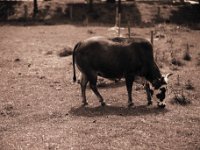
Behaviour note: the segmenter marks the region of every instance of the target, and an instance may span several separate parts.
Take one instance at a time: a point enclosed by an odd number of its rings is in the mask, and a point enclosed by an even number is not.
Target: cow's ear
[[[163,78],[165,82],[165,83],[169,83],[168,82],[169,77],[173,75],[172,73],[167,73],[169,74],[166,74]]]
[[[163,85],[167,84],[167,82],[165,78],[165,76],[162,76],[160,79],[160,84]]]

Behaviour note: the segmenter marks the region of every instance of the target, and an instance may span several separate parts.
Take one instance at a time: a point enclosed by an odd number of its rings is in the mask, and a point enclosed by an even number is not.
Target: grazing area
[[[154,58],[160,69],[163,74],[172,73],[173,75],[169,78],[168,90],[166,94],[166,106],[163,110],[157,107],[156,97],[153,96],[153,106],[147,106],[147,100],[145,91],[143,86],[138,79],[133,85],[133,91],[132,95],[135,106],[127,108],[127,94],[124,79],[116,82],[102,78],[98,78],[98,88],[106,103],[110,104],[109,106],[101,107],[97,98],[88,87],[86,91],[87,96],[88,106],[82,108],[80,85],[77,83],[73,83],[72,51],[76,43],[87,38],[95,36],[104,36],[110,38],[117,36],[116,32],[109,29],[114,25],[98,26],[97,24],[84,26],[80,25],[67,23],[50,25],[42,24],[25,24],[21,23],[11,24],[7,22],[1,24],[0,29],[0,141],[0,150],[7,150],[46,149],[53,150],[57,149],[61,150],[72,149],[134,149],[139,150],[153,149],[200,150],[200,80],[199,76],[200,72],[200,31],[186,26],[169,23],[162,23],[147,27],[131,27],[131,37],[140,37],[145,38],[150,41],[151,37],[151,31],[153,31],[153,36]],[[125,28],[121,30],[121,36],[128,37],[128,30]]]

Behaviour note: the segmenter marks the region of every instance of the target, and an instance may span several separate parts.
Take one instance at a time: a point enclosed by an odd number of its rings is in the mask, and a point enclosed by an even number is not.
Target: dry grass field
[[[154,98],[153,106],[147,107],[147,102],[145,92],[139,83],[134,83],[133,98],[135,105],[133,108],[127,108],[127,94],[123,80],[118,83],[114,83],[108,80],[101,80],[101,85],[99,89],[105,100],[111,106],[100,107],[96,97],[88,87],[87,95],[89,106],[81,108],[80,85],[72,82],[72,60],[71,55],[67,57],[60,57],[58,54],[69,47],[73,48],[75,44],[79,41],[89,37],[100,35],[108,37],[112,37],[116,35],[113,31],[110,31],[108,26],[79,26],[67,24],[48,25],[0,25],[0,150],[65,150],[69,149],[73,150],[84,149],[116,149],[153,150],[158,149],[167,150],[171,149],[176,150],[196,150],[200,149],[200,80],[199,76],[200,72],[200,31],[179,25],[171,24],[159,24],[152,27],[145,28],[135,27],[131,29],[133,37],[138,36],[150,39],[150,31],[154,31],[154,50],[155,58],[163,74],[169,73],[173,73],[168,86],[167,101],[167,105],[165,109],[158,109]],[[127,29],[123,29],[121,34],[127,37]]]

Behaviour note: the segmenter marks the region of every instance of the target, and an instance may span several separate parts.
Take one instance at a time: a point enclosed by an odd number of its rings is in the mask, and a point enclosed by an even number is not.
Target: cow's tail
[[[76,44],[73,50],[72,61],[73,59],[73,82],[76,82],[76,74],[75,61],[76,50],[78,49],[81,43],[80,42]]]

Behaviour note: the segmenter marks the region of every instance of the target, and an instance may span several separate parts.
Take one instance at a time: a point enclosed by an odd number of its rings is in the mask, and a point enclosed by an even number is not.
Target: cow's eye
[[[161,98],[161,94],[159,93],[160,94],[156,94],[156,96],[159,100]]]
[[[166,88],[164,87],[163,87],[159,89],[161,92],[166,92]]]

